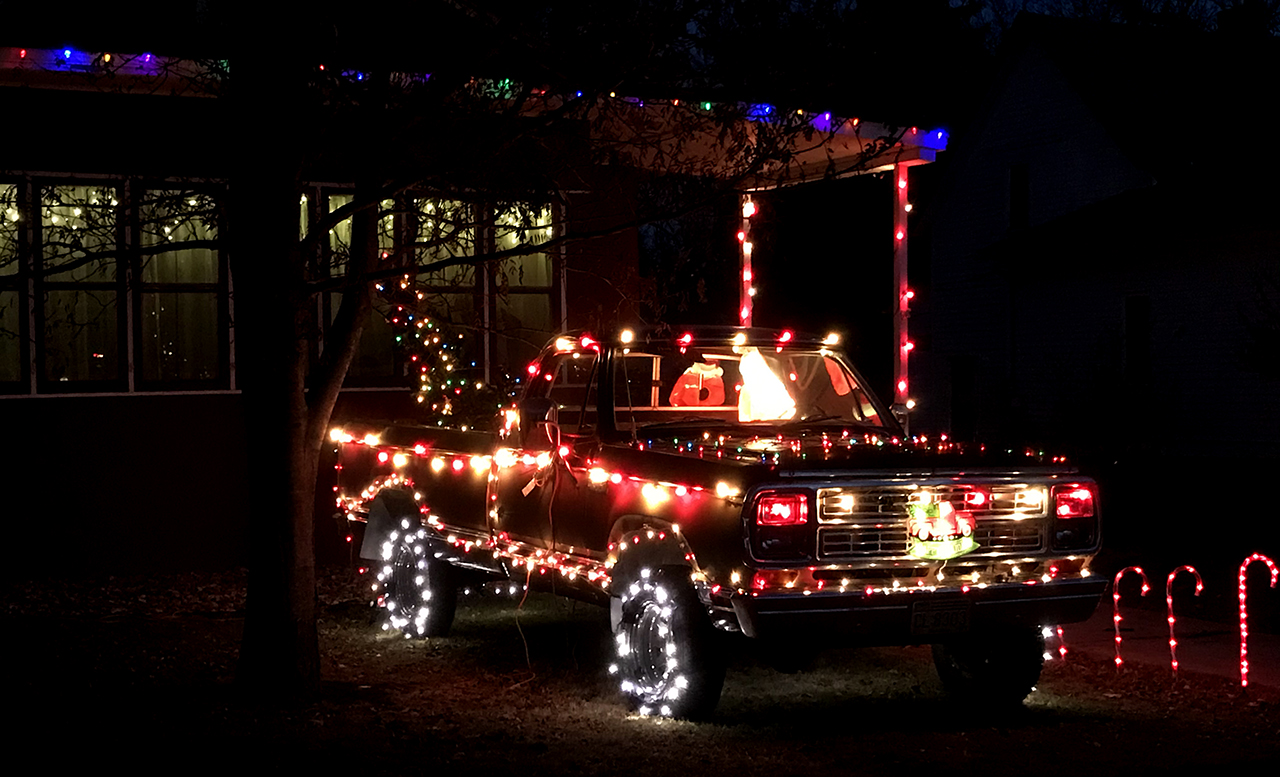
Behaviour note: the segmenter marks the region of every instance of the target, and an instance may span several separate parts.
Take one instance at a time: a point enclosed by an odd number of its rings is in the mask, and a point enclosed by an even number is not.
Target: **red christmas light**
[[[1240,613],[1240,679],[1242,689],[1247,688],[1248,683],[1247,618],[1247,567],[1255,561],[1261,561],[1266,564],[1270,572],[1270,587],[1275,588],[1280,571],[1271,559],[1261,554],[1255,553],[1244,560],[1239,569],[1238,578],[1238,593]]]
[[[1124,568],[1117,573],[1113,581],[1113,619],[1115,634],[1115,664],[1118,672],[1123,663],[1120,650],[1122,640],[1120,632],[1120,625],[1122,618],[1119,612],[1120,593],[1119,586],[1122,576],[1131,571],[1137,573],[1142,580],[1141,596],[1145,596],[1149,591],[1149,581],[1140,566],[1130,566]]]
[[[1166,587],[1167,619],[1169,626],[1169,643],[1171,654],[1171,669],[1175,676],[1179,666],[1176,653],[1175,618],[1173,609],[1172,586],[1175,578],[1181,571],[1186,571],[1194,575],[1196,582],[1195,595],[1199,596],[1203,589],[1203,583],[1200,574],[1192,567],[1188,565],[1183,565],[1176,568],[1168,575]]]

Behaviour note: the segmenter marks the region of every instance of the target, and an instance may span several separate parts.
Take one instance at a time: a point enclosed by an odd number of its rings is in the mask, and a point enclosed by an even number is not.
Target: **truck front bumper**
[[[1109,585],[1105,579],[1092,577],[1039,584],[1013,583],[967,588],[906,588],[891,591],[837,590],[798,592],[745,592],[731,596],[732,607],[742,633],[750,637],[767,638],[784,636],[824,639],[844,644],[887,645],[922,644],[942,641],[949,635],[989,629],[1053,625],[1083,621],[1091,616]]]

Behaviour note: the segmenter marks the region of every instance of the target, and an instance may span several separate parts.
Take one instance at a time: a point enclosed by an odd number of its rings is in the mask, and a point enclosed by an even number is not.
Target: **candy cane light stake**
[[[1270,572],[1270,587],[1275,588],[1280,571],[1271,559],[1261,554],[1254,553],[1243,561],[1239,569],[1238,578],[1238,593],[1240,612],[1240,679],[1242,690],[1248,687],[1248,662],[1247,639],[1248,635],[1247,620],[1247,567],[1255,561],[1261,561],[1266,564]]]
[[[1141,567],[1134,566],[1124,568],[1117,573],[1113,581],[1113,620],[1115,631],[1115,664],[1118,673],[1123,663],[1120,650],[1122,638],[1120,632],[1120,624],[1122,619],[1119,610],[1120,594],[1119,585],[1123,576],[1130,571],[1137,573],[1142,579],[1141,595],[1145,596],[1149,591],[1149,582]]]
[[[1166,588],[1167,616],[1169,627],[1169,643],[1171,654],[1171,669],[1176,679],[1179,664],[1176,653],[1177,642],[1175,635],[1175,618],[1173,608],[1172,587],[1175,577],[1181,572],[1185,571],[1191,573],[1196,579],[1195,595],[1199,596],[1203,589],[1203,584],[1201,576],[1192,566],[1184,565],[1175,568],[1168,576]]]

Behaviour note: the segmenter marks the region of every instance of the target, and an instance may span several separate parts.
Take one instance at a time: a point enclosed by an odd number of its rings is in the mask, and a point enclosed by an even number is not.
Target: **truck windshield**
[[[682,349],[662,344],[647,344],[636,348],[620,349],[615,358],[614,401],[620,423],[634,423],[637,427],[670,426],[701,423],[759,425],[804,422],[884,426],[877,406],[859,383],[858,378],[838,354],[825,348],[788,347],[780,350],[772,346],[734,345]]]

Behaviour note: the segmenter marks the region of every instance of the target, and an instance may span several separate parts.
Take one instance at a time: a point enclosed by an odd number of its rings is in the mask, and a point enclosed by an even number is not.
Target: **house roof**
[[[590,122],[599,139],[616,147],[619,158],[640,169],[735,179],[739,189],[756,190],[889,170],[898,164],[910,166],[932,162],[949,141],[945,130],[888,126],[819,112],[779,115],[776,107],[768,105],[718,105],[677,100],[648,101],[611,94],[587,105],[605,120]],[[214,97],[220,76],[207,62],[151,54],[87,50],[69,47],[53,49],[0,47],[0,88],[10,88],[27,100],[41,93],[78,92],[114,100],[152,96]],[[561,110],[574,96],[541,95],[528,103],[526,114],[532,116]],[[742,164],[761,148],[773,161],[761,169]],[[364,78],[362,73],[346,71],[334,77]],[[417,76],[424,84],[431,75]]]

